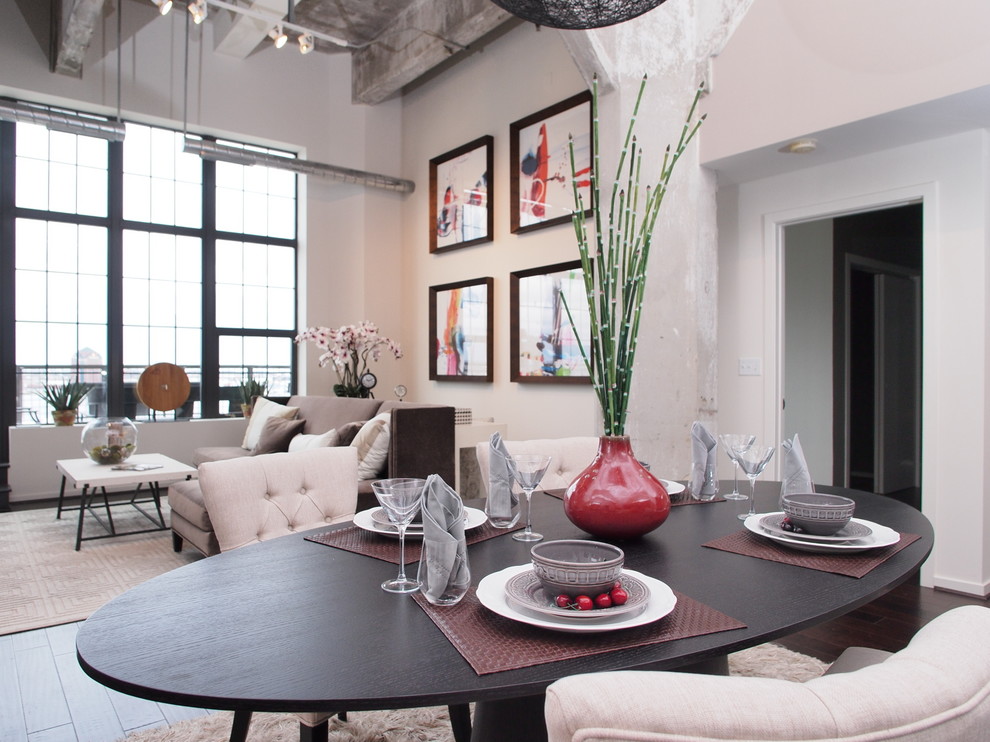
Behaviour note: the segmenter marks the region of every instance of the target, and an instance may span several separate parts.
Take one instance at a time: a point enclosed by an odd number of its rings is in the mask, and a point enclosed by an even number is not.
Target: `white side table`
[[[139,533],[168,530],[161,508],[161,485],[196,477],[196,469],[161,454],[133,454],[117,468],[111,465],[100,465],[88,458],[56,460],[56,467],[62,475],[56,518],[61,519],[62,511],[79,511],[75,550],[80,550],[82,541]],[[130,505],[151,522],[155,527],[134,531],[118,532],[114,525],[111,508]],[[84,517],[87,510],[108,533],[95,536],[82,537]],[[106,487],[134,487],[130,500],[110,503]],[[76,508],[67,508],[63,506],[67,482],[75,489],[81,489],[80,505]],[[105,521],[92,505],[97,493],[102,494],[102,508],[105,512]],[[157,517],[143,509],[140,505],[154,503]],[[140,497],[146,492],[148,496]]]

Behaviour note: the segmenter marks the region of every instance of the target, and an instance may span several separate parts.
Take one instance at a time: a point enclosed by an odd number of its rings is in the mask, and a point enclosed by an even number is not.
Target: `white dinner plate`
[[[370,509],[356,513],[353,519],[354,525],[371,532],[393,538],[398,538],[398,531],[393,527],[379,524],[373,516],[374,511],[380,510],[380,507]],[[475,508],[465,507],[466,520],[465,525],[465,530],[471,530],[485,524],[487,517],[484,512]],[[408,527],[406,533],[406,538],[411,539],[422,538],[423,533],[421,524],[418,528]]]
[[[670,496],[679,494],[685,491],[686,487],[682,484],[664,479],[659,479]]]
[[[851,519],[843,528],[831,535],[821,535],[804,532],[797,533],[784,530],[781,524],[788,516],[783,512],[775,512],[764,515],[760,521],[761,527],[768,531],[777,535],[793,538],[809,542],[845,542],[856,541],[866,538],[872,533],[872,529],[862,522]]]
[[[625,570],[624,574],[631,575],[647,585],[650,595],[646,608],[640,613],[622,615],[594,620],[582,619],[577,620],[532,614],[512,606],[506,599],[505,583],[516,574],[532,569],[532,563],[507,568],[483,577],[477,588],[477,597],[484,606],[498,615],[527,624],[557,631],[573,633],[598,633],[635,627],[654,622],[669,614],[676,606],[676,597],[666,584],[653,578],[631,570]]]
[[[854,518],[852,520],[870,527],[872,531],[871,535],[862,539],[850,542],[830,543],[814,543],[787,536],[779,535],[766,530],[759,523],[764,514],[749,516],[744,522],[744,526],[750,531],[755,534],[782,544],[792,549],[814,553],[855,553],[888,546],[895,544],[900,540],[900,534],[896,531],[887,527],[865,520]]]

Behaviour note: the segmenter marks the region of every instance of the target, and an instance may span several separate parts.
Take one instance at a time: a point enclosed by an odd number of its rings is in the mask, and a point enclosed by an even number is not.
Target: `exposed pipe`
[[[412,193],[416,187],[414,181],[302,159],[285,157],[238,148],[203,140],[193,139],[187,137],[184,142],[184,152],[198,155],[203,158],[245,165],[257,165],[288,170],[303,174],[317,176],[341,182],[371,187],[403,193]]]

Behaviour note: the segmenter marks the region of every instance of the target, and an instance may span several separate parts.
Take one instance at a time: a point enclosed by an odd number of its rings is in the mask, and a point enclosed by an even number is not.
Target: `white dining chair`
[[[565,488],[593,461],[598,450],[599,438],[594,436],[582,436],[551,439],[508,440],[503,441],[508,454],[542,454],[551,456],[550,465],[540,484],[540,489],[556,489]],[[488,440],[476,444],[476,452],[481,478],[486,494],[489,488],[489,462],[490,444]]]
[[[578,675],[556,681],[548,688],[544,707],[550,742],[572,742],[578,740],[636,740],[640,742],[711,742],[727,740],[865,742],[973,742],[990,740],[990,608],[973,605],[949,610],[921,629],[905,649],[893,654],[871,652],[872,663],[850,671],[839,671],[845,664],[842,656],[824,676],[801,683],[769,678],[715,676],[676,672],[628,671]]]

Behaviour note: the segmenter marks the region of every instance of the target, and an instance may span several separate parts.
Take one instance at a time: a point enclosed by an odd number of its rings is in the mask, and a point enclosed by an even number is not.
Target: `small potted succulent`
[[[254,399],[260,396],[264,396],[268,388],[268,382],[256,380],[251,378],[241,384],[241,390],[242,402],[241,407],[242,413],[245,418],[250,417],[253,407]]]
[[[44,385],[43,390],[36,394],[52,407],[52,417],[56,426],[72,426],[75,422],[79,406],[87,394],[94,388],[93,384],[75,381],[61,384]]]

